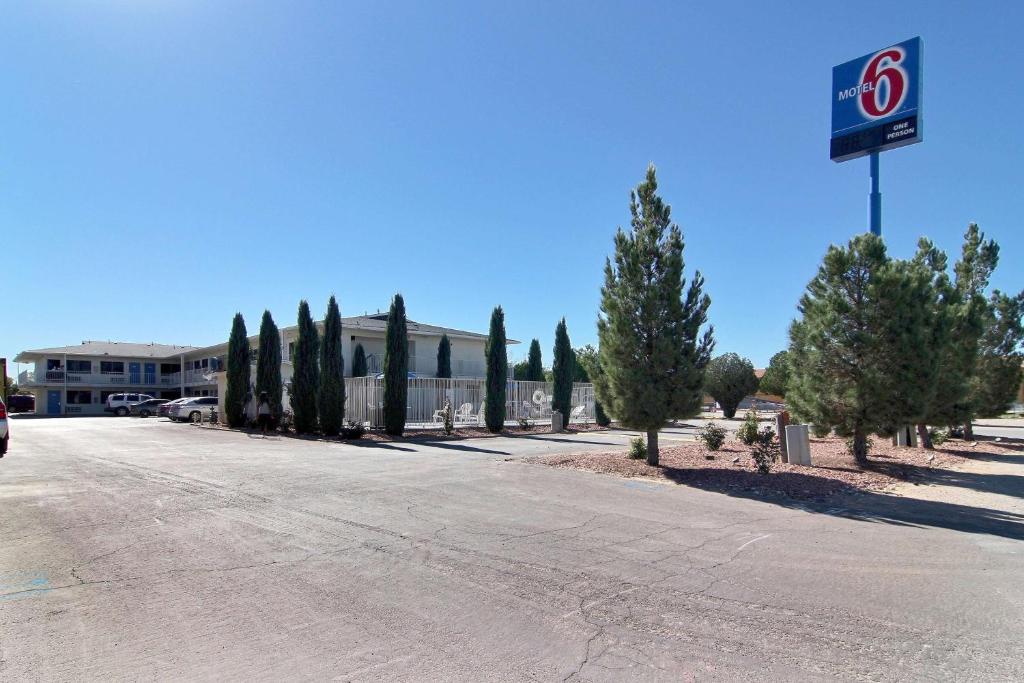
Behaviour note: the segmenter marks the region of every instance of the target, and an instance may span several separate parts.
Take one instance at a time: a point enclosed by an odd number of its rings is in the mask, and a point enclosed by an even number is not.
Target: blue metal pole
[[[879,190],[879,154],[877,151],[870,153],[870,177],[871,183],[870,206],[870,230],[873,234],[881,236],[881,194]]]

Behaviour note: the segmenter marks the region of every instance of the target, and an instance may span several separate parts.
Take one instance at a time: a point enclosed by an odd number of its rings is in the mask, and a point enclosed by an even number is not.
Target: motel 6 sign
[[[839,162],[922,141],[921,95],[922,91],[922,40],[917,37],[833,67],[832,75],[832,115],[830,157],[833,161]]]

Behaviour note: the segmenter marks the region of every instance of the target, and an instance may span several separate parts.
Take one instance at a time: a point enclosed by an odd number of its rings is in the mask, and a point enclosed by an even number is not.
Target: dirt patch
[[[526,458],[527,462],[562,468],[580,469],[623,477],[659,479],[722,492],[742,490],[765,496],[780,495],[801,499],[824,499],[836,494],[863,491],[881,491],[906,481],[923,480],[936,471],[955,468],[966,460],[1021,453],[1020,446],[984,441],[974,442],[950,441],[932,451],[893,447],[889,441],[876,438],[866,468],[858,467],[848,453],[844,441],[837,438],[811,439],[812,467],[776,462],[768,475],[759,474],[747,448],[734,440],[713,454],[699,443],[676,445],[660,449],[660,467],[651,467],[643,460],[630,460],[624,450],[613,452],[585,452]]]

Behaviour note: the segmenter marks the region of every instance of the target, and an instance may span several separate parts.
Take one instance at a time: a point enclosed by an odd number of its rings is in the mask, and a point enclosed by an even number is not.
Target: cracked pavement
[[[1024,668],[1016,641],[1024,612],[1024,540],[1003,521],[991,529],[882,518],[833,506],[828,511],[519,462],[525,456],[624,445],[630,435],[622,432],[459,441],[455,443],[342,444],[279,438],[264,439],[151,419],[84,418],[14,421],[11,453],[0,462],[0,680],[176,679],[271,680],[305,678],[428,680],[911,680],[928,679],[1021,680]],[[670,430],[661,440],[665,445],[685,430]]]

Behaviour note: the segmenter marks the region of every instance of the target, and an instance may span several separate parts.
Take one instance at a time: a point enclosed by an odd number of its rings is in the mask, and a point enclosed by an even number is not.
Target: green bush
[[[726,438],[726,430],[722,427],[708,421],[698,433],[699,438],[710,451],[718,451],[724,443]]]
[[[360,439],[365,434],[366,430],[363,424],[351,421],[347,421],[345,426],[340,429],[340,436],[344,439]]]
[[[638,460],[646,458],[646,445],[642,437],[636,437],[630,441],[628,453],[628,458]]]
[[[453,412],[450,400],[446,399],[443,407],[441,411],[443,430],[446,435],[451,435],[454,429]]]
[[[939,446],[946,442],[950,436],[948,431],[937,428],[931,428],[929,431],[930,438],[933,446]]]
[[[780,447],[773,428],[769,426],[766,426],[757,432],[752,444],[751,455],[757,466],[759,473],[766,474],[770,472],[772,464],[778,459],[780,452]]]
[[[818,425],[812,424],[810,428],[811,433],[814,437],[819,439],[828,437],[831,433],[831,428],[827,426],[823,425]]]
[[[737,431],[737,439],[747,446],[751,446],[758,440],[758,424],[757,413],[753,410],[749,410],[746,414],[744,421]]]

